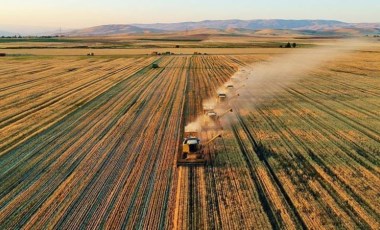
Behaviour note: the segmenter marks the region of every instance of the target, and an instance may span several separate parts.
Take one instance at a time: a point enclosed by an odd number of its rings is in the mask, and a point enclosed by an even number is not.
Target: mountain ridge
[[[365,35],[380,34],[380,23],[349,23],[336,20],[326,20],[322,19],[318,20],[278,19],[259,19],[249,20],[232,19],[228,20],[210,20],[169,23],[159,23],[143,24],[139,23],[129,24],[108,24],[85,28],[67,30],[62,31],[50,29],[42,33],[42,29],[37,27],[36,31],[32,30],[36,28],[25,27],[15,28],[10,31],[0,27],[0,36],[12,36],[18,34],[25,36],[32,35],[53,35],[80,36],[100,36],[113,35],[136,34],[148,34],[171,33],[182,31],[193,31],[205,29],[213,30],[217,30],[224,34],[229,33],[232,31],[236,34],[242,33],[247,34],[252,34],[259,31],[264,30],[258,34],[265,34],[265,30],[279,30],[280,35],[285,30],[292,30],[299,34],[330,34],[340,36],[357,35]]]
[[[82,29],[72,31],[67,33],[68,36],[87,36],[106,35],[129,34],[158,33],[163,33],[185,31],[190,31],[202,29],[210,29],[223,31],[227,31],[232,29],[250,31],[255,31],[271,29],[276,30],[294,30],[303,33],[302,31],[318,31],[324,34],[334,34],[346,36],[364,34],[376,34],[380,33],[380,23],[348,23],[336,20],[299,20],[277,19],[262,19],[248,20],[233,19],[229,20],[207,20],[196,22],[161,23],[145,24],[118,24],[104,25]],[[344,32],[339,32],[340,29]],[[315,35],[315,32],[310,33]]]
[[[197,22],[190,22],[168,23],[139,24],[130,24],[142,28],[155,28],[163,30],[176,31],[182,31],[188,29],[190,30],[195,29],[203,28],[218,29],[223,29],[236,28],[256,30],[263,29],[293,29],[306,27],[314,25],[319,24],[326,26],[330,26],[334,25],[345,26],[350,25],[347,23],[335,20],[298,20],[276,19],[262,19],[248,20],[233,19],[229,20],[205,20]]]

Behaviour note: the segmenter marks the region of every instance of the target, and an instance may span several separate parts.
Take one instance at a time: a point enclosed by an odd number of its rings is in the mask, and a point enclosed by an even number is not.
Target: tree
[[[290,42],[288,42],[285,47],[286,48],[291,48],[291,46]]]
[[[292,45],[293,48],[296,48],[297,46],[296,42],[295,44],[294,42]]]

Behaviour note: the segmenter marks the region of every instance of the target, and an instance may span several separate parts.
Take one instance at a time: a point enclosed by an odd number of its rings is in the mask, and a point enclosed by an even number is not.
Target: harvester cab
[[[191,136],[184,139],[183,146],[183,153],[188,154],[195,154],[200,151],[200,139],[196,137]],[[187,157],[186,155],[185,157]]]
[[[219,102],[225,101],[227,97],[226,93],[218,93],[218,98]]]
[[[206,116],[212,119],[213,120],[215,120],[217,118],[217,114],[212,108],[210,111],[209,109],[206,113]]]
[[[179,157],[177,161],[177,166],[192,166],[205,165],[210,160],[206,155],[203,150],[204,150],[204,147],[210,144],[218,138],[221,137],[221,133],[211,139],[207,142],[205,144],[201,144],[201,142],[199,138],[198,137],[198,133],[196,132],[185,132],[185,136],[182,147],[182,152],[180,152]]]

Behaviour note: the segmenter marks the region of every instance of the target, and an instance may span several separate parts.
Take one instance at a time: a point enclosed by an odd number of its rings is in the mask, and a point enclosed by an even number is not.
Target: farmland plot
[[[198,73],[212,72],[215,77],[208,80],[206,87],[214,87],[226,80],[236,70],[238,65],[234,59],[222,56],[213,56],[200,58],[185,57],[146,57],[142,58],[92,59],[32,60],[34,61],[11,59],[1,64],[1,140],[1,154],[0,225],[6,228],[58,227],[62,228],[93,227],[123,228],[134,226],[145,228],[160,228],[171,225],[173,187],[176,176],[175,159],[182,134],[183,114],[188,83]],[[151,69],[152,62],[158,63],[161,68]],[[224,70],[213,70],[214,66],[224,65]],[[208,89],[201,87],[204,94]]]
[[[60,58],[29,60],[7,59],[0,63],[0,181],[0,226],[11,229],[20,228],[134,228],[157,229],[167,228],[186,229],[205,229],[338,228],[379,228],[380,217],[379,197],[380,131],[380,80],[379,75],[380,57],[375,53],[357,52],[308,73],[306,77],[291,85],[275,82],[252,91],[251,97],[242,103],[239,99],[229,105],[235,110],[229,118],[222,119],[223,137],[205,150],[214,158],[212,166],[190,168],[176,167],[175,162],[185,125],[201,114],[203,100],[215,96],[217,89],[240,68],[248,64],[265,60],[271,55],[183,56],[117,58]],[[201,139],[208,140],[220,131],[202,131]],[[161,68],[151,69],[152,62],[157,62]],[[275,93],[270,87],[280,88],[282,93]]]
[[[380,77],[380,55],[356,52],[319,68],[309,73],[300,81],[290,85],[280,82],[270,82],[257,88],[250,89],[252,95],[243,101],[238,100],[231,104],[235,112],[230,119],[236,122],[224,122],[225,128],[223,139],[219,141],[209,150],[211,154],[218,154],[212,166],[204,168],[180,169],[181,179],[178,186],[182,189],[178,216],[187,216],[183,219],[178,218],[179,228],[222,228],[231,229],[254,228],[351,228],[378,229],[380,221],[380,208],[377,201],[379,197],[380,129]]]

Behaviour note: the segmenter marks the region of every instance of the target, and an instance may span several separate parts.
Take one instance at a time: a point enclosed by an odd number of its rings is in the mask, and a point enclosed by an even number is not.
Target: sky
[[[154,23],[159,22],[175,22],[230,19],[331,19],[349,22],[380,22],[380,0],[282,0],[233,0],[155,0],[68,0],[0,0],[1,11],[0,16],[0,29],[21,26],[34,26],[50,28],[80,28],[108,24]]]

